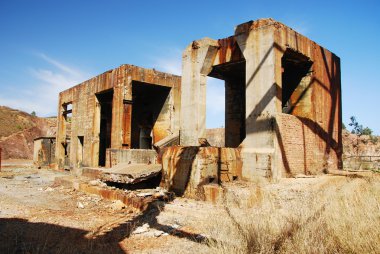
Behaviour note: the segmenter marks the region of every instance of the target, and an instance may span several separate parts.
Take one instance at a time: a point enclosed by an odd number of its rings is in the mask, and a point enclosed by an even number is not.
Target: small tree
[[[36,112],[34,111],[32,111],[31,114],[32,116],[36,116]]]
[[[351,116],[350,118],[351,122],[350,121],[349,126],[353,127],[353,128],[351,132],[353,134],[355,134],[359,136],[359,138],[362,134],[363,136],[363,126],[358,123],[355,116]]]

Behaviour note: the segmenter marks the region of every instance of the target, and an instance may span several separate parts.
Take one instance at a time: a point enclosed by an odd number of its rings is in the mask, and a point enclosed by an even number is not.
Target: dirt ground
[[[225,212],[222,205],[214,205],[209,203],[181,198],[177,198],[170,202],[156,201],[144,212],[127,207],[123,207],[117,202],[102,199],[95,195],[90,195],[54,184],[55,177],[70,174],[66,172],[60,172],[44,169],[37,169],[31,166],[20,165],[9,163],[0,173],[0,253],[209,253],[209,248],[205,240],[204,232],[209,223],[209,217],[220,216]],[[342,178],[341,176],[321,176],[314,178],[284,179],[281,183],[266,185],[275,194],[280,212],[285,209],[288,202],[301,202],[314,192],[333,181]],[[241,204],[246,199],[247,206],[256,201],[250,198],[249,192],[254,192],[256,183],[251,184],[239,183],[229,187]]]
[[[104,200],[95,195],[88,195],[69,188],[54,185],[55,177],[69,174],[70,173],[22,166],[12,166],[10,161],[0,173],[0,253],[178,253],[179,249],[183,253],[204,252],[203,236],[194,229],[196,225],[212,208],[212,204],[184,199],[176,199],[170,203],[158,202],[153,203],[148,211],[143,213],[128,207],[121,209],[115,201]]]

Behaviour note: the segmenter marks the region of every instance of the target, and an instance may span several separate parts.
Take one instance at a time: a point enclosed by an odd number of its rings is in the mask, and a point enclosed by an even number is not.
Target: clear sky
[[[350,115],[354,115],[360,123],[373,129],[375,133],[380,134],[380,107],[377,103],[380,98],[380,63],[380,1],[353,0],[341,1],[282,1],[197,1],[163,0],[159,1],[99,0],[33,0],[0,0],[0,105],[5,105],[30,112],[35,111],[40,116],[56,115],[58,92],[77,84],[91,77],[125,63],[181,74],[181,51],[194,40],[206,37],[217,39],[233,35],[235,26],[246,21],[271,17],[289,26],[330,50],[341,58],[343,100],[343,122],[348,125]],[[224,125],[224,85],[213,80],[208,85],[208,100],[207,109],[207,127],[219,127]]]

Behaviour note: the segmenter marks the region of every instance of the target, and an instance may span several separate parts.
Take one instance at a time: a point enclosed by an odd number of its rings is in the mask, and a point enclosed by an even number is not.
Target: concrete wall
[[[223,128],[214,128],[212,129],[206,129],[205,133],[207,140],[210,144],[211,146],[220,147],[224,147],[225,145],[225,129]]]
[[[107,149],[106,158],[106,168],[110,168],[120,163],[139,164],[156,164],[157,162],[157,154],[155,150],[139,149]]]

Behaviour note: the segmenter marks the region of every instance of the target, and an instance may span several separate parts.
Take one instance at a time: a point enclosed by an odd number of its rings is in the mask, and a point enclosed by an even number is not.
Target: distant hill
[[[13,109],[5,106],[0,106],[0,147],[3,149],[2,154],[2,159],[33,159],[33,142],[35,138],[42,136],[55,136],[56,132],[56,118],[42,118],[34,116],[22,111]]]

